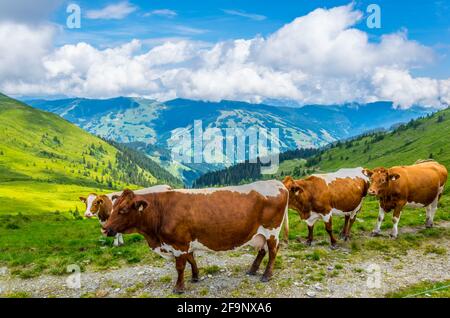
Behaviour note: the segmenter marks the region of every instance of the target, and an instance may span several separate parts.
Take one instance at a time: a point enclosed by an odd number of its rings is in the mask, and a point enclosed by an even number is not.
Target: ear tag
[[[139,207],[138,211],[141,212],[145,209],[144,208],[142,204],[139,206]]]
[[[297,197],[300,191],[298,189],[295,193],[295,194]]]

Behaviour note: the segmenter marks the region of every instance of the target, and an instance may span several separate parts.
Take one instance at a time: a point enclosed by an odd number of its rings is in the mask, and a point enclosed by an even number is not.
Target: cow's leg
[[[114,238],[113,246],[114,245],[116,247],[120,245],[119,241],[119,237],[120,235],[121,234],[117,233]]]
[[[263,248],[261,248],[258,253],[250,269],[247,273],[249,275],[256,275],[256,273],[259,268],[262,261],[266,254],[266,250]]]
[[[344,225],[340,234],[340,238],[345,240],[348,234],[348,229],[350,217],[350,215],[348,214],[345,215],[345,220]]]
[[[336,240],[333,235],[332,230],[332,218],[330,215],[328,222],[325,222],[325,224],[326,230],[330,237],[331,246],[332,248],[336,247]]]
[[[273,235],[272,237],[267,240],[267,244],[269,256],[268,264],[267,265],[264,273],[261,279],[262,282],[266,282],[269,281],[273,274],[273,269],[278,249],[279,245],[277,241]]]
[[[392,218],[393,224],[393,229],[391,235],[392,238],[397,238],[398,234],[398,224],[400,220],[401,212],[403,208],[404,204],[400,204],[395,207],[393,214],[393,220]]]
[[[198,282],[199,280],[199,271],[196,262],[194,258],[193,252],[187,254],[187,260],[191,266],[192,272],[192,282]]]
[[[307,246],[311,246],[312,245],[313,237],[314,224],[310,225],[308,225],[308,235],[306,243]]]
[[[119,233],[118,236],[119,245],[122,246],[120,245],[124,245],[124,243],[123,234]]]
[[[346,236],[345,236],[344,240],[348,240],[350,237],[350,235],[351,229],[356,219],[356,215],[352,216],[350,216],[350,219],[349,224],[347,230]]]
[[[380,234],[381,232],[381,225],[384,219],[385,213],[384,209],[380,206],[379,207],[379,212],[375,229],[372,231],[372,235],[375,236]]]
[[[433,222],[435,213],[437,209],[440,196],[440,193],[436,198],[430,205],[426,207],[426,228],[432,228],[433,226]]]
[[[183,254],[180,256],[175,258],[176,260],[176,268],[178,276],[176,284],[173,290],[174,293],[180,294],[184,292],[184,287],[185,289],[184,282],[184,272],[186,264],[187,258],[187,254]]]

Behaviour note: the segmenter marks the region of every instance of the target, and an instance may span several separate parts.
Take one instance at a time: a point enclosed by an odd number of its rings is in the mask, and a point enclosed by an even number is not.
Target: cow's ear
[[[103,204],[104,202],[104,200],[103,199],[99,199],[96,201],[100,204]]]
[[[142,212],[148,205],[148,203],[144,200],[139,200],[134,203],[135,208],[140,212]]]
[[[390,174],[389,177],[390,180],[394,181],[400,178],[400,175],[396,173],[392,173],[394,174]]]
[[[87,200],[85,197],[84,197],[79,197],[80,201],[84,202],[85,204]]]
[[[119,195],[116,194],[112,196],[111,199],[113,201],[117,199],[118,197],[119,199]]]
[[[368,169],[363,169],[362,172],[365,176],[370,177],[373,175],[373,171],[372,171]]]

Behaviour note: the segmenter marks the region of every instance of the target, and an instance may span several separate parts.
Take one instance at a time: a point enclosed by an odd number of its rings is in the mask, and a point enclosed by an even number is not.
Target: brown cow
[[[287,216],[288,192],[282,183],[275,180],[261,181],[242,186],[206,189],[178,190],[141,195],[137,195],[128,189],[114,203],[112,214],[104,228],[106,234],[111,236],[118,232],[126,233],[137,232],[143,234],[151,249],[166,258],[175,258],[178,277],[174,291],[180,294],[184,289],[184,271],[186,262],[190,263],[192,270],[192,282],[198,281],[198,271],[194,257],[194,252],[200,250],[223,251],[231,250],[246,245],[256,246],[258,254],[248,273],[255,275],[267,251],[269,255],[269,260],[261,281],[267,281],[271,278],[274,264],[279,245],[279,234],[283,221]]]
[[[112,211],[113,202],[122,192],[113,193],[104,195],[98,195],[94,193],[90,193],[87,197],[79,197],[80,200],[86,204],[85,218],[91,218],[97,215],[101,225],[104,225],[108,219]],[[167,191],[173,189],[167,185],[158,185],[152,187],[141,189],[136,191],[137,194],[142,194],[154,192],[158,192]],[[125,244],[121,233],[117,233],[113,245],[118,246]]]
[[[306,220],[308,227],[308,232],[307,245],[311,245],[313,238],[313,232],[314,224],[319,218],[325,222],[326,230],[330,236],[331,246],[335,248],[336,242],[332,232],[332,215],[345,215],[345,223],[340,235],[347,241],[350,236],[350,231],[358,213],[361,209],[363,198],[366,196],[368,187],[368,178],[362,172],[364,168],[353,168],[351,169],[341,169],[333,173],[313,175],[305,179],[298,180],[294,180],[289,176],[285,178],[283,182],[290,192],[289,199],[289,207],[295,209],[299,214],[302,220]]]
[[[405,206],[416,207],[425,207],[426,211],[426,227],[432,227],[434,216],[448,176],[447,168],[431,159],[424,161],[419,161],[415,164],[410,166],[397,166],[390,168],[386,168],[380,167],[373,170],[365,169],[364,174],[370,177],[371,184],[368,193],[375,196],[379,199],[379,213],[377,223],[373,232],[374,236],[380,234],[380,229],[385,213],[393,210],[393,230],[391,236],[395,239],[398,235],[398,225],[403,207]]]

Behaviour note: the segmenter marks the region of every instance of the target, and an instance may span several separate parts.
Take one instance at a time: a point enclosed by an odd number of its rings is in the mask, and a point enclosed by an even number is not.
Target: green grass
[[[163,260],[154,253],[150,253],[147,244],[138,234],[125,236],[125,246],[118,248],[112,247],[112,239],[103,237],[100,232],[98,220],[75,220],[73,216],[66,213],[43,213],[38,215],[10,215],[4,214],[0,216],[0,264],[8,266],[12,274],[24,278],[34,277],[44,273],[59,275],[66,274],[66,269],[69,264],[77,264],[83,271],[89,268],[93,270],[102,270],[140,262],[150,262],[155,265],[163,264]],[[17,225],[16,229],[7,228],[7,224]]]
[[[386,297],[395,298],[450,298],[450,280],[439,282],[430,282],[428,281],[417,284],[403,288],[394,292],[386,294]]]

